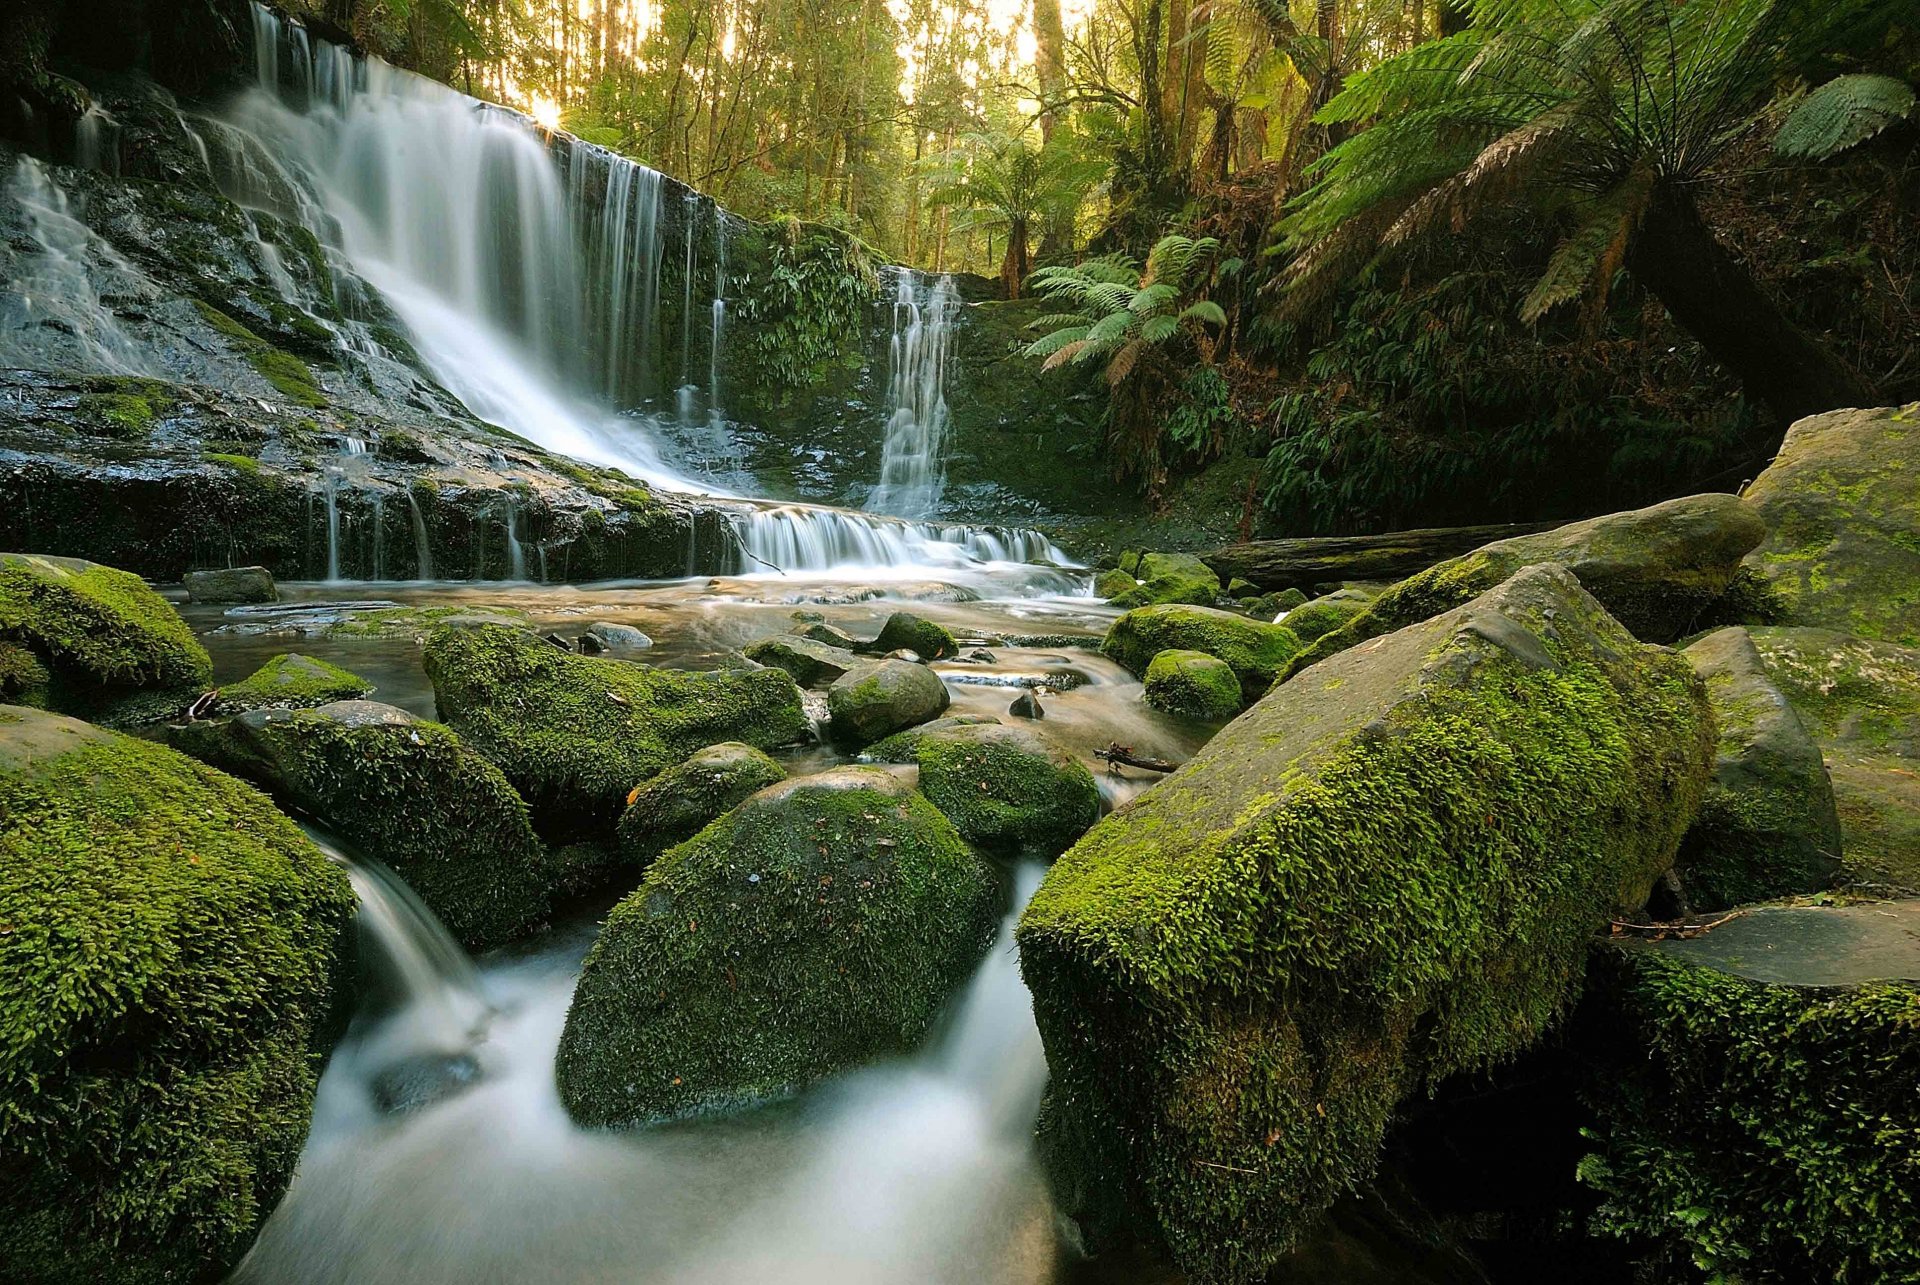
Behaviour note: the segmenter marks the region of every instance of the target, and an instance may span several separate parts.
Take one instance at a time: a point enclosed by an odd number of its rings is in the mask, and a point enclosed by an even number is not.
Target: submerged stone
[[[1052,858],[1081,836],[1099,817],[1099,792],[1090,771],[1074,756],[1032,728],[993,724],[951,728],[919,738],[916,754],[921,790],[954,824],[965,839],[986,849],[1020,857]]]
[[[1602,1195],[1595,1228],[1712,1267],[1729,1279],[1761,1281],[1904,1281],[1920,1278],[1920,1201],[1912,1177],[1920,1163],[1920,903],[1755,909],[1696,938],[1610,944],[1597,950],[1590,995],[1575,1029],[1595,1124],[1588,1134],[1596,1150],[1579,1165],[1580,1178]]]
[[[1100,648],[1104,654],[1137,676],[1144,676],[1153,657],[1166,650],[1199,651],[1228,663],[1240,682],[1244,700],[1255,700],[1269,687],[1278,673],[1300,651],[1299,639],[1283,625],[1265,624],[1231,612],[1201,607],[1171,604],[1132,609],[1113,622]]]
[[[626,661],[564,654],[526,631],[485,625],[435,632],[425,651],[425,664],[442,718],[472,747],[498,764],[532,809],[536,825],[556,843],[591,836],[609,837],[634,787],[707,746],[733,740],[765,750],[806,740],[809,730],[798,687],[780,670],[684,672]]]
[[[575,1120],[589,1126],[615,1125],[728,1107],[783,1094],[841,1069],[919,1046],[948,997],[980,959],[994,933],[994,879],[936,807],[883,768],[846,767],[769,786],[654,862],[640,886],[613,909],[584,966],[559,1049],[557,1076],[562,1101]]]
[[[1549,531],[1502,540],[1434,566],[1386,590],[1360,615],[1316,640],[1287,666],[1287,677],[1349,647],[1450,609],[1501,583],[1522,567],[1538,564],[1565,565],[1611,614],[1643,641],[1670,643],[1689,633],[1697,619],[1726,592],[1745,556],[1764,538],[1765,525],[1757,511],[1732,494],[1702,494],[1573,523]]]
[[[344,669],[316,658],[296,653],[286,653],[273,657],[245,680],[220,689],[217,707],[221,713],[231,714],[259,708],[313,708],[339,701],[359,699],[373,692],[373,684]]]
[[[1164,712],[1211,721],[1226,721],[1240,712],[1242,701],[1241,683],[1228,662],[1200,651],[1170,648],[1156,654],[1148,666],[1144,679],[1144,697],[1148,705]]]
[[[1507,1058],[1537,1039],[1578,993],[1590,935],[1623,908],[1637,906],[1672,858],[1709,775],[1714,733],[1701,682],[1676,653],[1637,643],[1563,568],[1532,567],[1467,605],[1324,663],[1234,720],[1185,766],[1105,819],[1055,863],[1021,920],[1018,943],[1051,1073],[1041,1144],[1057,1201],[1095,1247],[1134,1237],[1163,1248],[1195,1280],[1256,1281],[1340,1193],[1368,1175],[1400,1098],[1451,1073]]]
[[[1841,869],[1842,837],[1832,786],[1819,748],[1784,695],[1768,677],[1763,661],[1746,629],[1729,626],[1691,644],[1684,653],[1705,681],[1720,735],[1713,780],[1677,861],[1692,908],[1708,911],[1827,888]]]
[[[191,602],[203,604],[258,604],[278,601],[277,587],[271,574],[264,566],[248,566],[233,568],[189,571],[184,578],[184,584]]]
[[[529,824],[526,806],[500,771],[446,728],[377,702],[350,700],[304,710],[255,710],[221,722],[189,724],[174,730],[174,744],[211,764],[256,782],[293,807],[316,816],[352,848],[393,868],[455,935],[470,948],[483,949],[514,939],[544,921],[549,897],[547,860]]]
[[[1767,524],[1766,540],[1747,558],[1747,565],[1765,577],[1782,601],[1786,623],[1842,630],[1867,638],[1920,648],[1920,491],[1920,402],[1901,408],[1838,410],[1800,420],[1792,426],[1773,462],[1747,489],[1747,499]]]
[[[688,838],[756,792],[787,777],[784,768],[762,752],[750,746],[735,742],[706,747],[637,789],[617,828],[617,841],[622,858],[633,866],[644,867],[662,852]]]
[[[832,734],[841,744],[856,748],[880,740],[906,728],[929,721],[945,711],[952,699],[940,677],[924,665],[896,660],[863,663],[836,680],[827,691]]]
[[[50,1285],[152,1285],[216,1280],[238,1259],[287,1186],[307,1134],[322,1054],[331,1037],[337,983],[349,970],[355,897],[345,875],[257,790],[170,749],[45,712],[0,707],[0,1150],[0,1276]]]
[[[0,642],[30,652],[46,676],[44,681],[25,681],[25,662],[14,662],[24,677],[14,679],[17,694],[40,693],[47,707],[100,720],[132,719],[175,712],[211,685],[211,660],[188,626],[159,594],[136,575],[77,559],[0,552]]]

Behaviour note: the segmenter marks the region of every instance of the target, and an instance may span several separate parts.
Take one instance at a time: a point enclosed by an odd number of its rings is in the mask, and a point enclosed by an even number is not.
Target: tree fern
[[[1803,99],[1783,124],[1773,143],[1775,154],[1793,160],[1824,160],[1866,141],[1914,114],[1917,100],[1913,86],[1894,77],[1869,74],[1843,75],[1817,88]]]

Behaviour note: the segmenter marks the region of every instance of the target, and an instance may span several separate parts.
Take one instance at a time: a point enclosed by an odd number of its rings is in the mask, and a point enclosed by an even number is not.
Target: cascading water
[[[931,516],[937,507],[944,484],[943,446],[948,414],[944,388],[952,322],[959,305],[950,278],[943,276],[930,283],[905,270],[897,272],[889,353],[888,417],[879,483],[870,496],[869,506],[879,512],[908,517]]]
[[[45,366],[88,369],[113,374],[163,375],[103,300],[103,294],[126,299],[144,299],[151,289],[144,276],[74,215],[65,192],[51,180],[47,168],[35,158],[17,159],[4,194],[22,213],[34,244],[32,250],[16,251],[6,289],[0,290],[0,335],[6,335],[13,360],[25,365],[25,354],[42,348]]]

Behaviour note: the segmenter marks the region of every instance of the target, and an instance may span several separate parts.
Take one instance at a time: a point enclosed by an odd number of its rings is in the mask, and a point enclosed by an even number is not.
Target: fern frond
[[[1136,315],[1146,315],[1166,307],[1177,299],[1179,293],[1175,286],[1162,281],[1145,286],[1137,292],[1129,303],[1129,310]]]
[[[1872,74],[1850,74],[1827,82],[1806,96],[1790,114],[1774,140],[1773,149],[1777,156],[1792,160],[1822,161],[1871,139],[1893,125],[1912,116],[1920,100],[1911,84],[1891,76]]]
[[[1118,350],[1109,363],[1106,372],[1106,378],[1111,387],[1123,382],[1131,373],[1147,345],[1137,339]]]
[[[1130,333],[1139,320],[1132,313],[1122,310],[1102,318],[1089,329],[1086,338],[1090,343],[1109,343],[1118,342]]]
[[[1087,349],[1087,341],[1083,339],[1065,344],[1047,357],[1042,366],[1042,370],[1051,370],[1075,360]]]
[[[1022,351],[1023,356],[1030,358],[1050,358],[1067,346],[1081,343],[1085,340],[1089,327],[1080,325],[1060,328],[1040,337],[1029,344]]]
[[[1217,302],[1210,300],[1199,300],[1188,306],[1180,315],[1179,320],[1189,320],[1213,325],[1217,327],[1224,327],[1227,323],[1226,313]]]
[[[1554,252],[1544,273],[1520,305],[1520,317],[1532,324],[1555,307],[1587,295],[1595,309],[1604,305],[1606,285],[1620,266],[1651,195],[1655,176],[1651,167],[1640,167],[1613,192],[1596,202],[1587,220]]]
[[[1139,334],[1139,341],[1148,345],[1157,345],[1163,343],[1177,335],[1180,329],[1179,319],[1170,315],[1163,314],[1148,319],[1142,324]]]

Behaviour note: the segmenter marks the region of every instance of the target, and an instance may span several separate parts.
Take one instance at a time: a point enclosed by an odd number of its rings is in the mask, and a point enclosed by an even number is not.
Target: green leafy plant
[[[1288,248],[1297,256],[1287,276],[1296,306],[1318,299],[1357,268],[1386,254],[1456,234],[1477,218],[1520,202],[1557,215],[1572,227],[1521,306],[1529,321],[1576,300],[1598,307],[1623,266],[1642,282],[1710,353],[1783,418],[1873,401],[1865,382],[1788,318],[1711,231],[1693,195],[1700,181],[1716,173],[1755,130],[1779,80],[1858,40],[1886,32],[1896,7],[1885,0],[1746,0],[1677,4],[1664,0],[1473,0],[1471,28],[1419,46],[1356,77],[1315,118],[1328,126],[1370,125],[1331,150],[1310,172],[1315,181],[1283,223]]]
[[[1882,74],[1843,75],[1820,86],[1801,101],[1783,124],[1773,143],[1775,155],[1791,160],[1823,161],[1869,140],[1914,114],[1918,100],[1914,88],[1904,80]]]
[[[953,153],[929,198],[931,204],[961,207],[963,214],[959,227],[999,232],[1006,240],[1000,276],[1010,298],[1018,298],[1030,269],[1034,231],[1064,222],[1070,225],[1072,213],[1103,167],[1074,153],[1064,132],[1036,148],[1023,135],[973,134]]]

